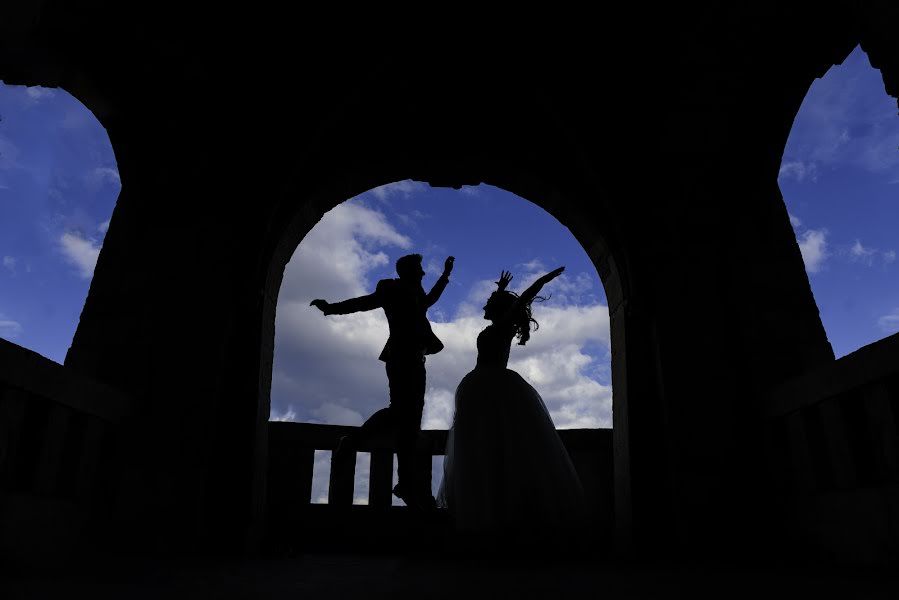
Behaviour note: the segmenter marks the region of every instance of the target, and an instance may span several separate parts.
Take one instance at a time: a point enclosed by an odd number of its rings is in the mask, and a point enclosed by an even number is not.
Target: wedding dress
[[[443,479],[438,492],[437,505],[447,508],[458,530],[474,532],[512,532],[518,535],[541,536],[575,530],[584,524],[586,512],[584,493],[576,471],[539,393],[517,373],[507,367],[514,330],[490,325],[477,338],[478,355],[476,367],[463,378],[456,390],[454,420],[448,433]]]

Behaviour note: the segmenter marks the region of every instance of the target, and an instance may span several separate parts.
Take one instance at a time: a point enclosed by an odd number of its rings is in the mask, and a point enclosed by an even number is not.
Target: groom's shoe
[[[413,492],[400,484],[397,484],[393,489],[393,494],[405,502],[407,506],[425,514],[430,514],[436,512],[437,508],[435,498],[429,493],[419,493]]]
[[[402,500],[408,505],[406,506],[411,506],[411,495],[405,487],[398,483],[392,490],[393,495]]]

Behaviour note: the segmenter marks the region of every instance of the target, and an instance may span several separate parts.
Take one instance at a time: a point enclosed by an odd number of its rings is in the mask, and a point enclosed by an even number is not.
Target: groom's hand
[[[314,299],[310,304],[310,306],[314,306],[320,310],[326,315],[330,314],[328,308],[330,303],[322,299]]]
[[[454,264],[454,256],[449,256],[445,262],[444,272],[444,276],[449,276],[452,271]]]

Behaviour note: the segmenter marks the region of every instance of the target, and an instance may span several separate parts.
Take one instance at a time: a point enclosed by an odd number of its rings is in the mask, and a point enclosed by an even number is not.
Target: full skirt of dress
[[[465,376],[456,389],[454,421],[448,433],[443,479],[438,494],[438,505],[447,508],[458,530],[473,532],[528,532],[534,535],[570,532],[584,525],[587,512],[583,489],[570,457],[538,392],[516,372],[505,368],[476,368]]]

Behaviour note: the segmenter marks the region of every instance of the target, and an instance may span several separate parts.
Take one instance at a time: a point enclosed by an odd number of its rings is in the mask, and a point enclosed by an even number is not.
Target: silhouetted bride
[[[539,393],[517,373],[507,368],[512,338],[517,337],[521,346],[530,338],[530,325],[538,323],[531,317],[531,304],[543,286],[563,272],[562,267],[541,277],[519,296],[505,289],[512,278],[510,273],[502,272],[498,287],[486,304],[484,318],[493,322],[477,336],[477,366],[463,378],[456,390],[454,420],[448,435],[443,479],[438,494],[438,505],[446,507],[458,530],[474,533],[499,534],[499,541],[531,540],[564,535],[583,525],[586,513],[583,489],[569,456]]]

